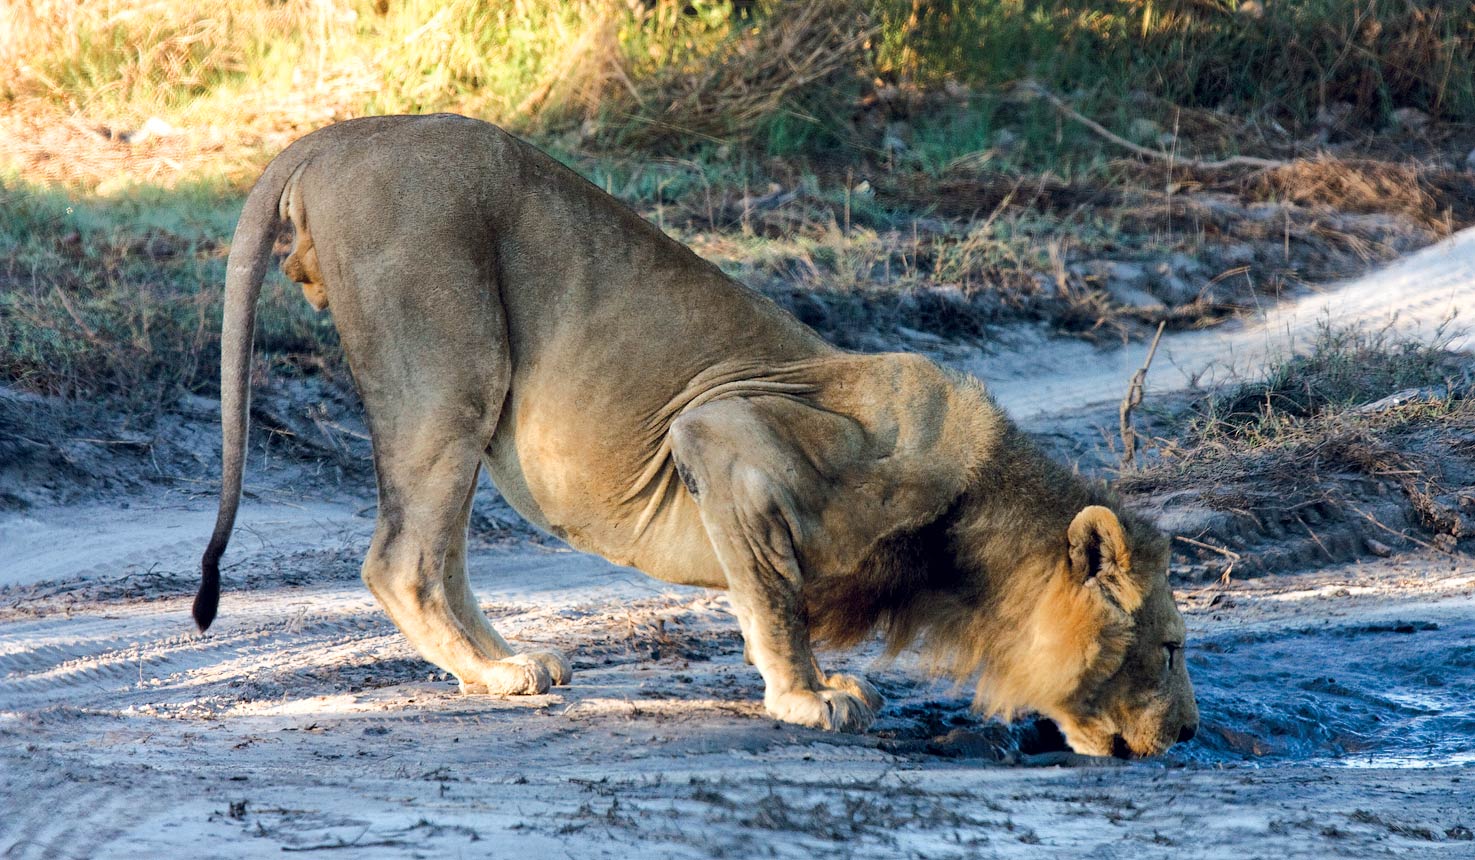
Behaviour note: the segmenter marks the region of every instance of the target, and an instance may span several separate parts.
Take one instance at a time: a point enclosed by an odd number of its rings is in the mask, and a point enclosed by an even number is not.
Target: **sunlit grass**
[[[105,198],[62,193],[9,179],[0,181],[0,319],[0,381],[46,394],[80,398],[106,392],[148,410],[169,402],[182,391],[212,391],[218,374],[216,343],[226,248],[240,206],[235,190],[206,184],[166,190],[143,188]],[[311,313],[295,288],[274,280],[264,293],[257,341],[272,355],[333,351],[336,339],[329,317]]]
[[[1177,109],[1205,110],[1269,128],[1305,126],[1324,109],[1348,110],[1357,124],[1376,128],[1396,108],[1416,108],[1438,119],[1470,120],[1475,111],[1475,6],[1401,0],[1318,0],[1266,3],[1260,13],[1241,11],[1237,3],[1098,0],[1068,4],[1030,0],[912,2],[908,0],[824,0],[816,4],[587,0],[449,0],[302,0],[189,3],[179,0],[33,1],[9,5],[10,20],[0,25],[0,98],[17,110],[54,110],[127,129],[156,116],[178,127],[222,129],[248,143],[270,132],[298,133],[349,115],[450,110],[490,119],[530,134],[573,131],[581,145],[688,155],[727,143],[768,155],[814,154],[887,159],[934,171],[962,156],[992,149],[1008,164],[1067,173],[1098,169],[1104,145],[1040,105],[1011,102],[1011,84],[1025,78],[1041,81],[1118,130],[1144,115],[1171,126]],[[899,153],[856,116],[860,98],[888,87],[900,95],[908,147]],[[1218,151],[1249,145],[1238,135],[1199,142]],[[1015,145],[995,147],[1005,131]]]

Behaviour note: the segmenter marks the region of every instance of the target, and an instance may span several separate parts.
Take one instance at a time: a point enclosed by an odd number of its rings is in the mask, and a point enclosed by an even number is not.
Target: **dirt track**
[[[475,546],[469,566],[483,604],[511,640],[566,649],[575,662],[575,684],[552,695],[512,700],[464,697],[412,653],[358,581],[357,566],[371,526],[368,497],[312,494],[281,482],[248,506],[231,553],[222,618],[206,637],[193,633],[187,615],[197,556],[214,514],[209,500],[166,491],[90,507],[49,508],[0,518],[0,852],[9,857],[248,856],[345,848],[343,856],[804,856],[1216,857],[1475,856],[1475,577],[1466,556],[1415,556],[1186,591],[1191,663],[1204,715],[1200,737],[1161,760],[1124,766],[1029,750],[1028,734],[977,721],[960,691],[929,681],[909,663],[878,664],[873,653],[830,655],[830,664],[868,673],[890,701],[872,734],[845,738],[776,724],[761,713],[759,676],[741,661],[741,644],[722,595],[668,586],[581,555],[518,539]],[[1475,239],[1465,235],[1335,295],[1368,321],[1408,307],[1398,324],[1419,327],[1442,318],[1475,265]],[[975,364],[1013,410],[1047,424],[1045,400],[1061,409],[1116,397],[1139,356],[1120,374],[1104,361],[1073,362],[1074,383],[1039,394],[1061,371],[1037,362],[1033,382],[1019,374],[1039,348]],[[1292,329],[1275,318],[1236,335],[1185,334],[1168,342],[1178,367],[1233,357],[1249,364],[1280,342],[1264,333]]]

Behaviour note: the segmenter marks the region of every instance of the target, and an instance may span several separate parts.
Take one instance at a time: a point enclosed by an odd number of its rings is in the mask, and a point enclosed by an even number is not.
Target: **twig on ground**
[[[1228,584],[1234,567],[1243,556],[1234,551],[1180,535],[1174,535],[1174,539],[1187,543],[1194,546],[1220,554],[1230,559],[1229,563],[1222,573],[1219,580],[1220,584]]]
[[[1119,411],[1120,433],[1123,446],[1123,452],[1121,462],[1123,466],[1129,467],[1134,463],[1136,446],[1136,433],[1132,421],[1132,411],[1143,402],[1145,378],[1154,357],[1165,328],[1166,320],[1160,322],[1143,365],[1132,377],[1128,390],[1121,403]]]
[[[1382,530],[1390,534],[1409,541],[1421,547],[1431,550],[1439,550],[1439,547],[1392,528],[1382,523],[1370,514],[1355,505],[1348,504],[1348,507]]]
[[[1328,549],[1319,537],[1301,517],[1298,516],[1294,518],[1306,531],[1315,543],[1321,550],[1328,560],[1333,561],[1337,560]]]
[[[1292,161],[1245,156],[1237,156],[1216,160],[1203,160],[1145,147],[1117,135],[1093,120],[1074,110],[1059,97],[1036,82],[1026,81],[1021,84],[1021,89],[1035,94],[1051,103],[1059,112],[1112,143],[1143,156],[1196,169],[1209,171],[1237,167],[1249,167],[1263,169],[1271,169],[1291,166]]]
[[[1217,546],[1180,535],[1174,535],[1175,539],[1197,547],[1215,552],[1225,556],[1236,562],[1242,559],[1241,555],[1229,549]]]
[[[354,848],[358,849],[372,847],[395,847],[404,846],[408,844],[402,840],[388,839],[371,842],[344,842],[302,846],[281,846],[282,852],[300,852]]]

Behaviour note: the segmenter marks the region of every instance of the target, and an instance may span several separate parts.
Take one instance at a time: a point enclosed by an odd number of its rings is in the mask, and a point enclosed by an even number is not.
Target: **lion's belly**
[[[702,524],[695,503],[674,478],[663,485],[652,506],[650,494],[624,503],[611,500],[606,476],[611,472],[627,472],[634,464],[624,469],[612,468],[607,451],[600,453],[562,434],[517,420],[517,404],[508,402],[513,419],[501,425],[483,459],[489,476],[509,505],[534,526],[564,540],[574,547],[671,583],[724,589],[727,582]]]

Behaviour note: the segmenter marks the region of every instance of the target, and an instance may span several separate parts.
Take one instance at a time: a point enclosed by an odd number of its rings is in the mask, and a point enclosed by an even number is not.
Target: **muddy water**
[[[1200,731],[1192,742],[1175,747],[1158,761],[1171,766],[1220,766],[1224,765],[1409,768],[1475,765],[1475,592],[1457,566],[1440,577],[1410,585],[1401,566],[1351,566],[1340,571],[1185,593],[1190,634],[1189,663],[1201,713]],[[905,754],[1030,764],[1090,764],[1069,754],[1053,725],[1027,722],[1010,728],[968,718],[966,698],[919,698],[918,691],[892,688],[900,697],[883,717],[882,730],[898,740],[893,749]],[[1448,558],[1433,558],[1427,565],[1449,568]],[[1306,588],[1305,578],[1322,579],[1320,587]]]
[[[1203,726],[1197,741],[1172,753],[1174,759],[1201,762],[1248,761],[1271,764],[1310,762],[1379,767],[1427,767],[1475,762],[1475,600],[1466,599],[1435,607],[1412,607],[1392,616],[1335,619],[1279,631],[1259,631],[1205,636],[1194,648],[1189,661],[1199,692]]]

